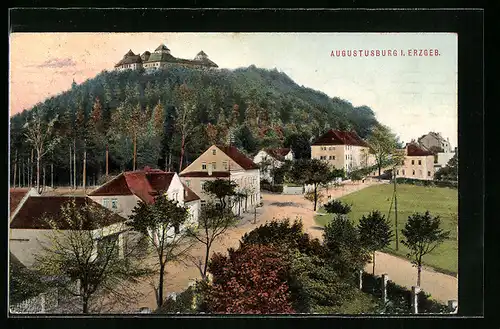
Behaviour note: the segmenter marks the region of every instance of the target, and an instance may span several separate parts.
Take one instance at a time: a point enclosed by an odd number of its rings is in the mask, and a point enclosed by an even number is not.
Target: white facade
[[[89,195],[88,197],[97,203],[110,210],[125,218],[127,218],[131,215],[134,208],[141,200],[137,196],[133,195],[127,195],[105,196],[95,196]]]
[[[241,192],[247,194],[246,198],[235,203],[232,209],[235,214],[252,211],[256,207],[260,205],[260,173],[259,169],[252,169],[254,170],[234,171],[231,172],[231,181],[234,181],[238,186],[237,192]]]
[[[53,230],[47,229],[10,229],[9,240],[9,251],[18,258],[22,264],[29,268],[33,266],[37,254],[43,252],[43,246],[50,247],[51,242],[50,237],[54,234]],[[101,229],[97,229],[92,232],[97,242],[99,238],[112,235],[118,233],[120,233],[118,241],[119,255],[123,256],[123,235],[128,228],[122,223],[117,223]],[[66,230],[60,230],[58,234],[65,234]],[[94,254],[97,254],[97,245],[96,243]]]
[[[260,175],[261,179],[266,180],[270,182],[272,181],[271,171],[273,168],[277,168],[281,167],[285,162],[278,160],[274,157],[268,154],[265,150],[262,150],[257,153],[253,159],[253,162],[260,165],[264,162],[269,162],[269,166],[266,168],[260,168]],[[293,161],[293,153],[290,149],[290,152],[283,158],[286,160]]]

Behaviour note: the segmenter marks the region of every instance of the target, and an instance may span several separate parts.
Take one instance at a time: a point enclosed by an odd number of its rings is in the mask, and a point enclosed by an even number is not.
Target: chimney
[[[208,167],[208,176],[212,176],[212,164],[209,164]]]

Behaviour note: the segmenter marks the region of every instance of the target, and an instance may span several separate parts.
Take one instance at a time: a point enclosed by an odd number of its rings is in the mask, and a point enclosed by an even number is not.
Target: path
[[[254,213],[244,214],[244,218],[239,226],[228,231],[224,238],[214,244],[212,252],[226,252],[229,247],[237,248],[242,235],[260,225],[275,218],[282,218],[287,217],[292,220],[298,217],[302,219],[305,231],[313,237],[321,238],[323,229],[315,223],[312,204],[301,195],[285,195],[262,193],[263,201],[263,207],[258,209],[257,224],[253,223]],[[376,274],[388,273],[390,279],[399,284],[409,288],[416,283],[416,270],[407,260],[383,253],[376,253]],[[422,290],[432,294],[433,298],[445,302],[451,299],[458,299],[458,280],[454,277],[436,272],[429,269],[422,269]],[[169,264],[165,281],[165,297],[170,292],[180,292],[186,289],[191,280],[200,279],[200,273],[195,265],[189,262],[185,264]],[[328,194],[333,198],[338,198],[375,184],[380,184],[385,182],[371,181],[366,181],[362,183],[349,183],[342,187],[328,190]],[[141,307],[157,308],[152,287],[146,283],[142,285],[141,290],[145,295],[141,300],[139,304],[134,306],[135,311]],[[191,252],[194,257],[204,257],[204,245],[199,245]],[[367,264],[365,271],[371,272],[372,264]]]

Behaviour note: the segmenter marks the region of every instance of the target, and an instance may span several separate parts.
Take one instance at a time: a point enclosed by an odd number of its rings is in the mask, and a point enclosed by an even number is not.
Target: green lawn
[[[408,217],[415,212],[424,212],[428,209],[433,216],[439,215],[441,219],[441,228],[450,231],[450,238],[437,247],[432,253],[424,256],[424,264],[446,273],[458,273],[458,246],[456,225],[452,221],[451,213],[458,213],[458,193],[457,189],[418,186],[401,184],[396,187],[398,191],[398,218],[399,240],[403,238],[401,232]],[[370,211],[378,210],[385,214],[387,219],[393,191],[393,185],[373,185],[372,186],[339,199],[352,205],[352,210],[348,217],[357,224],[362,215],[367,215]],[[399,242],[399,251],[395,251],[395,238],[385,251],[399,256],[406,257],[408,249]],[[331,215],[315,216],[316,224],[323,226],[330,221]],[[394,204],[389,219],[394,229]],[[324,212],[324,208],[319,211]]]

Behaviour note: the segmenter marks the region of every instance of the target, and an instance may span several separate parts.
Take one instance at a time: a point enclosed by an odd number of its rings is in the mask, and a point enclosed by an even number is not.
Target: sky
[[[80,84],[103,70],[111,70],[130,48],[134,53],[152,52],[161,43],[166,44],[174,57],[193,59],[201,49],[220,67],[230,69],[254,65],[258,67],[283,71],[298,84],[321,91],[332,97],[341,97],[356,106],[368,105],[374,112],[379,122],[388,126],[399,136],[401,141],[407,142],[431,131],[439,132],[450,141],[453,147],[458,145],[457,83],[457,35],[450,33],[12,33],[9,37],[9,56],[10,116],[48,98],[69,89],[73,80]],[[359,56],[359,50],[379,50],[381,56]],[[389,56],[388,50],[397,51],[397,56]],[[342,57],[342,50],[349,51],[350,56]],[[418,56],[412,56],[415,49]],[[339,51],[340,57],[334,55]]]

